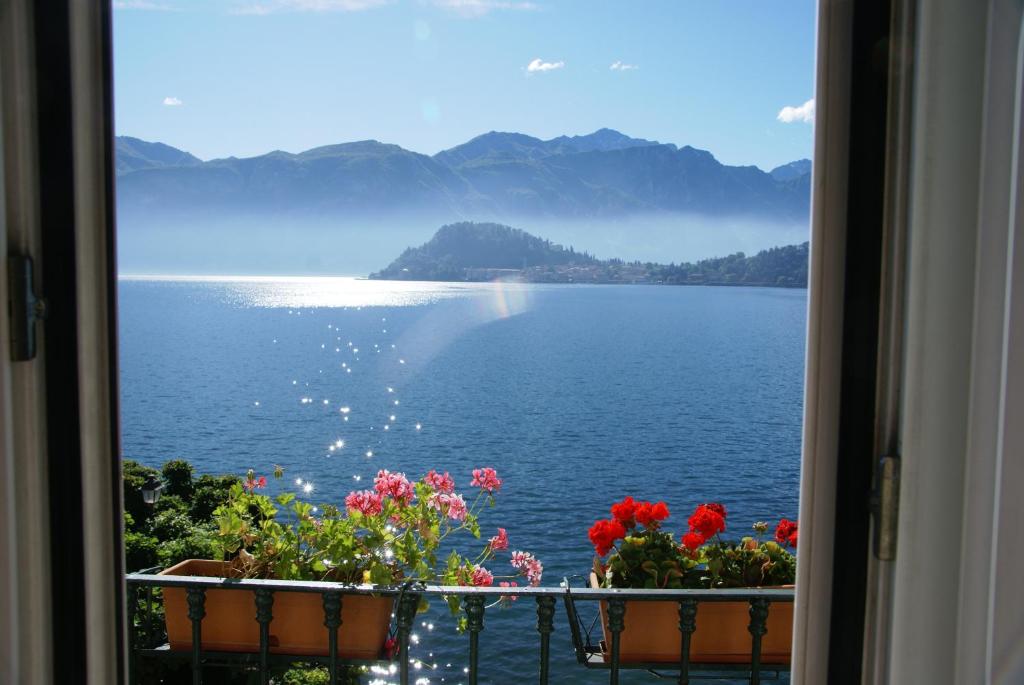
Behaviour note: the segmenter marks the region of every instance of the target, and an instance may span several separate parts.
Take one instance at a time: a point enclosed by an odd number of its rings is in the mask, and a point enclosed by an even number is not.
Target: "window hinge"
[[[871,506],[874,519],[874,554],[880,561],[892,561],[896,558],[899,500],[900,472],[900,458],[896,455],[885,455],[878,460],[871,500]]]
[[[8,312],[10,328],[11,357],[13,361],[30,361],[36,357],[36,322],[44,319],[46,315],[46,301],[36,295],[33,284],[33,259],[28,256],[8,256]]]

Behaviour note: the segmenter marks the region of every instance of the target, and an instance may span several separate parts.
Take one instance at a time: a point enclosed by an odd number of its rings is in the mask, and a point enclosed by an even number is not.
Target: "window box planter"
[[[273,620],[270,624],[270,653],[310,656],[329,656],[328,631],[325,627],[322,595],[318,593],[275,591],[272,609]],[[205,592],[205,616],[202,621],[201,648],[206,651],[245,652],[259,652],[260,643],[254,591],[210,589]],[[338,653],[341,658],[371,660],[378,659],[387,638],[394,603],[393,598],[361,595],[343,595],[342,622],[338,635]],[[172,650],[190,650],[192,646],[192,630],[185,589],[178,587],[163,587],[163,593],[168,640]],[[230,577],[229,565],[224,562],[209,560],[186,560],[159,573],[168,576]]]
[[[620,636],[620,662],[625,663],[679,663],[680,657],[679,605],[676,601],[647,601],[635,600],[626,602],[625,627]],[[695,664],[738,664],[751,662],[751,644],[749,602],[701,602],[696,617],[696,629],[691,638],[690,663]],[[790,665],[792,645],[793,605],[790,601],[771,604],[767,620],[767,633],[761,638],[761,664]],[[607,619],[607,602],[601,600],[600,609],[605,648],[604,660],[610,661],[610,636]],[[591,574],[591,587],[600,587],[596,575]]]

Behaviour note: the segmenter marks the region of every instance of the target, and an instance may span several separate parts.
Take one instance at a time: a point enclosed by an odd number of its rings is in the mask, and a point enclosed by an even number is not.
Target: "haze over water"
[[[493,465],[505,481],[496,506],[482,521],[485,538],[499,525],[508,529],[512,548],[534,551],[545,565],[545,585],[556,586],[563,576],[587,573],[593,556],[586,529],[624,495],[667,502],[672,512],[667,528],[679,532],[695,504],[721,500],[729,509],[729,532],[741,537],[754,521],[796,517],[802,404],[806,291],[763,288],[414,283],[325,278],[146,278],[120,280],[122,429],[124,456],[156,467],[171,458],[188,458],[201,473],[271,473],[274,463],[285,467],[286,478],[268,489],[310,487],[301,496],[317,503],[339,503],[350,490],[369,487],[378,468],[403,471],[415,479],[431,468],[450,471],[461,489],[468,487],[470,469]],[[533,602],[520,601],[509,611],[488,610],[483,637],[482,682],[510,682],[506,674],[534,675],[537,643]],[[450,622],[434,615],[435,630],[420,625],[421,642],[411,654],[439,668],[416,673],[432,682],[461,682],[466,641],[453,635]],[[559,605],[552,645],[553,682],[605,682],[607,673],[586,671],[574,662],[563,608]],[[628,681],[651,682],[651,675],[635,674]]]

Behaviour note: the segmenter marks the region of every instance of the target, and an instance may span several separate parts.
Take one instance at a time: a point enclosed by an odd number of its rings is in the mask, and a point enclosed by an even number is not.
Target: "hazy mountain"
[[[372,140],[320,147],[297,154],[278,151],[251,158],[228,158],[201,162],[193,156],[162,144],[117,138],[118,202],[123,211],[174,213],[199,211],[250,212],[284,215],[352,216],[412,213],[484,219],[530,217],[600,219],[646,213],[685,212],[712,215],[749,215],[767,220],[806,221],[809,203],[809,184],[793,173],[780,179],[753,167],[723,166],[707,151],[631,138],[606,128],[588,135],[542,140],[521,134],[490,132],[431,157]]]
[[[164,144],[144,141],[136,138],[125,136],[118,136],[115,142],[116,173],[120,174],[141,169],[164,167],[191,166],[202,163],[198,158],[186,152]]]
[[[332,211],[407,209],[454,207],[471,200],[473,192],[464,179],[444,165],[426,156],[375,141],[362,141],[315,148],[298,154],[276,151],[256,157],[216,159],[194,166],[148,168],[121,174],[118,183],[119,198],[127,206],[150,206],[163,209],[193,208],[254,211],[275,210],[328,213]]]
[[[812,167],[812,162],[808,159],[800,159],[775,168],[769,172],[772,177],[779,181],[788,181],[806,175],[810,174]]]

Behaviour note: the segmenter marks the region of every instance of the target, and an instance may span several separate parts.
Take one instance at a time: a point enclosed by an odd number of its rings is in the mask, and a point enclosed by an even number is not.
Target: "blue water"
[[[290,488],[296,478],[311,486],[310,501],[339,503],[350,490],[370,487],[377,469],[401,470],[416,478],[431,468],[449,471],[467,488],[471,468],[493,465],[505,481],[497,506],[484,520],[485,537],[498,524],[508,529],[513,549],[533,550],[545,565],[545,585],[556,585],[563,576],[587,573],[593,556],[586,529],[623,495],[667,502],[673,513],[668,526],[677,532],[696,503],[721,500],[729,509],[730,530],[741,536],[754,521],[797,516],[806,298],[804,290],[711,287],[400,284],[337,279],[147,280],[120,281],[122,426],[124,455],[156,467],[171,458],[186,458],[204,473],[270,473],[274,464],[284,466]],[[533,603],[521,600],[508,611],[489,610],[483,640],[485,682],[513,682],[533,676],[536,662]],[[422,625],[414,655],[428,665],[417,674],[434,683],[461,683],[465,644],[438,615],[432,632]],[[552,647],[554,682],[604,682],[607,674],[587,672],[575,664],[560,604]],[[653,678],[640,673],[628,681],[647,682]]]

